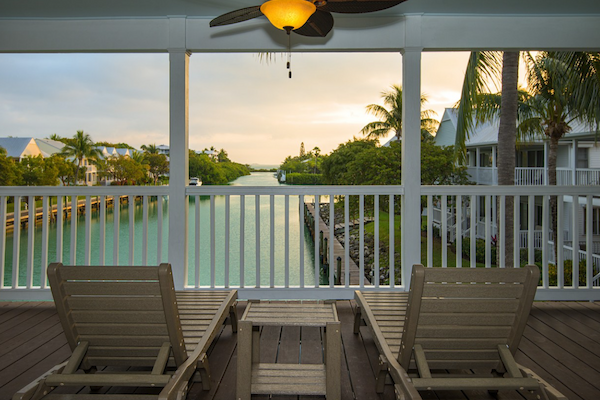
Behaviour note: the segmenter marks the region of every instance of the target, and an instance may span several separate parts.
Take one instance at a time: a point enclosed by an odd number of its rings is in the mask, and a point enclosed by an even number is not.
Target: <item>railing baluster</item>
[[[359,261],[360,279],[359,284],[362,289],[364,286],[364,282],[365,278],[364,274],[365,272],[364,257],[364,195],[360,193],[359,198]]]
[[[555,248],[556,257],[555,261],[557,277],[557,287],[560,289],[564,288],[564,282],[565,284],[564,275],[564,233],[563,229],[557,229],[557,233],[556,235],[557,239],[557,243],[554,244]],[[557,196],[557,221],[564,221],[564,196]],[[548,228],[544,229],[553,229],[553,227],[548,225]],[[548,246],[546,245],[545,250]],[[546,239],[545,243],[548,241]]]
[[[240,262],[239,270],[240,276],[240,281],[239,285],[241,289],[245,287],[245,270],[244,272],[245,264],[245,195],[241,195],[240,198],[240,258],[239,256]]]
[[[448,216],[447,203],[448,199],[446,195],[443,195],[441,200],[442,204],[441,213],[442,213],[441,218],[441,264],[442,268],[447,268],[447,250],[448,242],[447,244],[448,232],[448,228],[447,224]]]
[[[76,265],[77,261],[76,259],[77,251],[77,233],[78,199],[78,195],[71,195],[71,228],[70,251],[70,261],[71,265]]]
[[[157,195],[157,209],[158,213],[157,222],[157,264],[160,264],[162,261],[162,247],[163,239],[162,235],[163,229],[163,195]],[[187,281],[187,278],[184,280]]]
[[[479,198],[475,195],[471,195],[470,200],[470,268],[477,268],[476,261],[476,245],[477,223],[477,203]]]
[[[586,238],[586,287],[590,290],[593,286],[593,259],[592,255],[593,245],[593,229],[592,231],[593,223],[593,196],[587,194],[586,199],[586,232],[584,233]]]
[[[548,263],[548,251],[549,247],[548,243],[549,239],[549,230],[550,226],[549,221],[549,196],[543,196],[542,213],[543,211],[542,218],[542,271],[541,270],[542,278],[542,284],[544,288],[548,288],[549,284]]]
[[[345,232],[344,239],[344,250],[345,264],[344,269],[345,275],[344,286],[349,288],[350,282],[350,271],[349,236],[349,229],[350,215],[349,211],[350,207],[350,195],[345,195],[344,214],[344,227],[345,225],[344,232]]]
[[[105,264],[106,237],[106,196],[102,195],[100,198],[100,202],[99,206],[100,210],[99,217],[100,218],[99,223],[99,230],[100,228],[99,235],[99,265],[104,266]]]
[[[230,285],[230,231],[230,196],[226,194],[225,199],[225,242],[224,269],[225,267],[224,276],[224,287],[229,289]]]
[[[195,214],[195,244],[194,248],[195,254],[195,264],[194,287],[199,289],[200,285],[200,268],[201,246],[201,227],[200,196],[194,196]]]
[[[284,287],[289,288],[290,264],[290,251],[289,253],[290,240],[289,236],[290,236],[289,200],[289,195],[285,195],[284,200],[284,263]],[[303,225],[303,222],[300,224]]]
[[[300,272],[299,280],[300,288],[304,288],[304,272],[305,262],[304,258],[305,238],[305,204],[304,195],[299,195],[299,225],[300,229],[299,240],[299,274]]]
[[[275,283],[275,209],[275,202],[274,195],[270,195],[270,202],[269,206],[270,212],[270,265],[269,275],[270,287],[274,289]]]
[[[21,196],[15,196],[14,199],[13,238],[13,252],[12,275],[12,287],[17,289],[18,285],[19,268],[20,256],[20,244],[21,212]]]
[[[329,215],[329,235],[330,233],[329,244],[328,262],[329,270],[329,287],[333,288],[335,284],[335,277],[336,263],[334,253],[334,241],[336,240],[335,235],[335,211],[334,194],[332,193],[329,197],[330,202]]]
[[[389,275],[388,273],[390,287],[393,288],[395,285],[395,235],[394,200],[394,195],[389,195],[389,252]]]
[[[113,265],[119,265],[119,253],[118,248],[119,250],[120,222],[120,195],[114,195],[113,198]]]
[[[485,199],[485,236],[484,240],[485,246],[485,267],[490,269],[491,265],[491,214],[490,216],[491,208],[491,196],[486,194]]]
[[[142,265],[148,265],[147,258],[148,260],[148,195],[143,195],[143,216],[142,218],[143,222],[142,231],[143,229],[142,242]]]
[[[261,256],[260,251],[260,195],[256,194],[255,197],[255,247],[256,251],[255,256],[256,257],[255,261],[256,265],[255,276],[255,284],[257,288],[261,286],[261,264],[260,260]]]
[[[499,251],[498,258],[498,268],[505,268],[506,266],[505,261],[506,257],[505,252],[505,241],[504,239],[506,231],[506,227],[505,220],[504,216],[506,211],[506,196],[500,196],[499,213],[500,218],[495,219],[499,222],[496,238],[497,242],[497,251]]]
[[[0,196],[0,227],[3,227],[0,230],[0,289],[5,288],[4,281],[5,273],[6,239],[7,200],[7,196]]]
[[[85,246],[84,265],[91,265],[91,218],[92,214],[91,205],[91,196],[87,195],[85,199]]]
[[[535,264],[534,241],[535,216],[535,196],[529,194],[528,199],[528,264]]]
[[[378,288],[380,283],[379,252],[379,195],[374,195],[374,209],[375,217],[374,230],[375,230],[374,235],[374,247],[373,251],[374,255],[374,274],[373,272],[375,287]]]
[[[433,199],[433,195],[428,195],[427,198],[427,267],[429,268],[433,267],[433,222],[434,218]]]
[[[579,248],[580,250],[579,241],[579,214],[580,210],[579,203],[579,194],[573,194],[572,199],[572,280],[573,286],[576,290],[579,286]]]
[[[26,271],[27,275],[26,288],[31,289],[33,285],[33,279],[34,273],[33,269],[34,265],[34,255],[36,215],[36,205],[34,196],[29,196],[28,199],[28,243],[26,265]]]
[[[314,268],[314,284],[315,288],[318,288],[320,283],[319,280],[320,265],[319,252],[320,247],[319,239],[319,235],[320,207],[320,195],[315,195],[314,206],[314,253],[315,257]]]
[[[216,226],[216,215],[215,196],[211,194],[210,199],[210,230],[211,234],[210,239],[210,243],[211,247],[210,252],[211,256],[210,267],[210,287],[213,288],[215,287],[215,281],[216,277],[215,273],[216,263],[216,231],[215,233]]]
[[[513,262],[514,260],[513,267],[516,268],[520,268],[520,206],[520,196],[513,196],[513,239],[514,243],[513,250],[514,255]]]
[[[129,261],[128,265],[134,265],[135,243],[135,196],[129,194],[128,199],[128,205],[129,227]]]
[[[462,268],[462,196],[457,194],[456,199],[456,219],[455,223],[456,229],[455,245],[456,251],[456,268]]]
[[[64,197],[61,195],[57,197],[57,210],[56,219],[57,229],[56,252],[56,262],[61,262],[62,264],[63,258],[63,223],[64,201]]]

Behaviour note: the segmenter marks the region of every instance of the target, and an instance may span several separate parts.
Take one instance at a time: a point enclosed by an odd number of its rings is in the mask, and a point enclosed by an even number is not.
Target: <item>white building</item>
[[[572,124],[572,130],[560,140],[557,156],[557,185],[597,186],[600,195],[600,144],[595,139],[595,132],[583,124]],[[467,157],[466,162],[471,181],[478,185],[498,185],[497,161],[498,133],[498,121],[477,125],[474,131],[466,142]],[[516,154],[515,185],[548,185],[548,142],[541,139],[534,141],[518,144]],[[446,108],[435,138],[436,144],[442,146],[454,145],[457,125],[457,110]],[[594,253],[600,254],[600,197],[596,196],[593,200],[592,217],[592,225]],[[567,245],[573,241],[573,222],[572,197],[566,196],[563,216],[564,236]],[[537,197],[535,203],[536,210],[534,216],[536,248],[541,246],[543,211],[542,197]],[[580,201],[577,225],[579,232],[576,236],[581,243],[585,243],[587,205]],[[526,248],[528,223],[526,199],[521,199],[519,218],[522,232],[521,246]],[[477,227],[477,237],[483,237],[483,227]],[[484,205],[479,204],[479,217],[483,217]],[[439,211],[434,211],[434,218],[439,221]],[[470,234],[470,230],[465,230],[465,235]],[[492,233],[497,232],[494,226]]]

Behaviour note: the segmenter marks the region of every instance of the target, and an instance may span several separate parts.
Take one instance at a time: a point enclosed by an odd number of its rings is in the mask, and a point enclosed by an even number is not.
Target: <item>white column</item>
[[[544,141],[544,185],[548,185],[549,178],[548,169],[548,165],[549,147],[549,143],[548,141]]]
[[[183,289],[188,269],[188,201],[185,192],[189,177],[189,154],[188,115],[189,117],[188,94],[189,60],[190,53],[183,49],[169,50],[170,70],[170,170],[169,195],[169,260],[173,269],[175,288],[179,290]]]
[[[576,185],[578,184],[577,179],[577,160],[578,146],[578,142],[577,140],[573,140],[572,147],[572,164],[571,162],[572,168],[571,174],[572,176],[572,185]]]
[[[402,132],[402,184],[404,188],[404,195],[402,199],[402,215],[401,224],[402,238],[401,249],[402,283],[406,289],[410,286],[410,278],[413,264],[421,263],[421,197],[420,193],[421,183],[421,159],[420,155],[421,149],[420,117],[421,77],[421,48],[417,47],[403,49],[402,66],[403,101],[402,106],[403,123]]]

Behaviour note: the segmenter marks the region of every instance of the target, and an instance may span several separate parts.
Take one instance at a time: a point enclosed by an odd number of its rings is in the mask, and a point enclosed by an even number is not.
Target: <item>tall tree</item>
[[[72,141],[66,144],[61,153],[64,157],[73,157],[78,163],[78,168],[76,172],[75,179],[76,185],[79,181],[79,170],[82,168],[84,159],[94,160],[100,156],[100,151],[94,147],[94,143],[89,135],[80,129],[73,138]]]
[[[159,152],[158,147],[154,144],[150,144],[148,145],[142,145],[141,148],[145,152],[149,154],[158,154]]]
[[[389,132],[393,132],[397,140],[401,140],[402,134],[402,87],[398,85],[392,85],[391,90],[380,93],[384,101],[384,106],[377,104],[369,104],[366,108],[369,113],[379,118],[378,121],[371,122],[361,129],[360,133],[371,139],[377,139],[386,136]],[[431,110],[425,110],[421,112],[421,135],[425,138],[433,132],[437,126],[437,121],[431,117],[436,113]],[[428,101],[425,95],[421,95],[421,107]]]

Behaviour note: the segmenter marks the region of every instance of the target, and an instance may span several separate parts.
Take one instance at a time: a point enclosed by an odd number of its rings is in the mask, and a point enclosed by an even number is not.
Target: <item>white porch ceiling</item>
[[[210,18],[235,9],[261,4],[262,0],[3,0],[0,4],[0,18],[94,18],[184,16]],[[377,13],[379,15],[395,16],[414,13],[435,14],[474,15],[579,15],[600,14],[600,1],[595,0],[431,0],[409,0],[397,6]],[[340,14],[335,14],[337,18],[345,18]],[[364,14],[365,19],[370,14]]]

